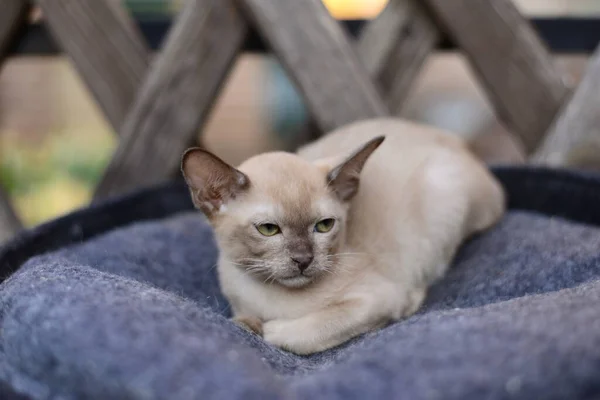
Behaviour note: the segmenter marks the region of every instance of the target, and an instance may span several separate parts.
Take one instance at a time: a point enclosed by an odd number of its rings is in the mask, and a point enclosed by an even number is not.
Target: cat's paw
[[[264,323],[263,326],[263,337],[265,341],[274,346],[282,348],[288,350],[288,346],[290,342],[289,331],[287,328],[287,321],[279,320],[272,320]]]
[[[236,316],[231,320],[236,324],[246,330],[250,332],[258,335],[263,337],[263,322],[259,319],[255,317],[241,316]]]
[[[417,312],[420,308],[426,296],[426,291],[421,289],[414,289],[407,294],[403,310],[401,316],[406,318],[411,316]]]
[[[307,355],[319,351],[319,349],[311,348],[305,339],[307,335],[303,334],[302,330],[298,328],[294,321],[288,320],[274,320],[263,323],[263,337],[266,342],[274,346],[299,355]]]

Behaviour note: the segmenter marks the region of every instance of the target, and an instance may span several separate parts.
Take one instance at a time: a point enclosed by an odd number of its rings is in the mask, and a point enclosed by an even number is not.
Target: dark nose
[[[298,254],[300,255],[295,255],[291,257],[292,261],[296,264],[300,271],[302,272],[307,269],[313,260],[314,258],[312,254]]]

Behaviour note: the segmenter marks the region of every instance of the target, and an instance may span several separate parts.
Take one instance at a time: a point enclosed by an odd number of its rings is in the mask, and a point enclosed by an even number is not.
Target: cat
[[[303,147],[297,153],[271,152],[254,156],[235,168],[209,152],[199,148],[187,149],[182,158],[182,171],[195,206],[204,213],[214,230],[220,252],[218,270],[220,286],[231,305],[235,322],[263,336],[266,342],[293,353],[304,355],[320,352],[337,346],[355,337],[412,315],[422,304],[429,286],[443,276],[461,243],[467,238],[492,226],[502,217],[505,209],[505,197],[502,187],[484,165],[470,153],[462,140],[436,128],[391,118],[381,118],[357,122],[338,129]]]

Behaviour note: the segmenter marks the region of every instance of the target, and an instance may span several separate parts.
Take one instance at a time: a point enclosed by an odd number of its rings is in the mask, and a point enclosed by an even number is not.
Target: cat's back
[[[381,118],[354,123],[329,133],[320,139],[300,149],[299,156],[311,160],[325,159],[351,153],[372,138],[383,135],[386,139],[373,154],[363,169],[359,191],[352,203],[352,223],[349,227],[348,239],[351,245],[373,254],[390,254],[393,261],[404,257],[409,264],[420,264],[411,257],[420,257],[418,253],[431,255],[431,261],[426,263],[432,265],[446,262],[445,257],[451,254],[456,244],[455,239],[488,227],[501,216],[504,206],[504,196],[501,187],[484,165],[468,149],[464,141],[450,133],[432,127],[392,118]],[[433,257],[440,250],[443,254]]]
[[[398,200],[407,200],[406,193],[399,199],[398,192],[408,189],[413,193],[417,192],[415,185],[436,173],[436,166],[441,166],[443,175],[452,173],[452,167],[475,161],[462,139],[436,128],[399,119],[389,118],[380,118],[360,121],[343,127],[329,133],[316,141],[301,148],[298,153],[302,157],[309,160],[319,160],[332,158],[340,160],[359,148],[372,138],[383,135],[385,140],[369,159],[361,175],[361,192],[370,191],[371,196],[377,194],[381,206],[388,202],[397,203]]]
[[[299,149],[298,154],[304,158],[314,160],[331,157],[337,155],[345,155],[355,150],[369,140],[382,135],[386,137],[384,144],[378,149],[372,157],[373,160],[379,160],[390,157],[404,157],[417,158],[421,156],[421,152],[430,152],[434,149],[466,152],[467,150],[462,140],[436,128],[399,119],[389,118],[379,118],[359,121],[337,129],[327,134],[318,140]]]

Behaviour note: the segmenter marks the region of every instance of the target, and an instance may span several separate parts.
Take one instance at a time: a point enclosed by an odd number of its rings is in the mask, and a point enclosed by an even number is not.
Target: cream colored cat
[[[298,155],[280,152],[262,154],[249,159],[236,169],[205,150],[191,148],[183,156],[182,169],[195,204],[207,216],[215,231],[220,253],[218,269],[221,288],[231,304],[235,319],[263,336],[266,342],[298,354],[309,354],[331,348],[359,335],[413,314],[422,303],[429,285],[444,274],[458,247],[465,238],[494,224],[503,215],[505,199],[501,187],[483,165],[469,153],[459,139],[436,129],[394,119],[378,119],[359,122],[337,130],[300,150]]]

